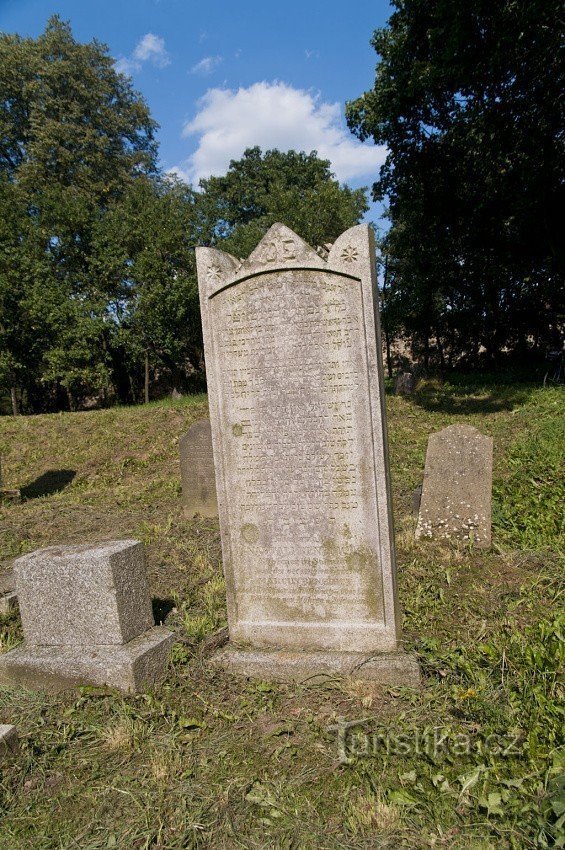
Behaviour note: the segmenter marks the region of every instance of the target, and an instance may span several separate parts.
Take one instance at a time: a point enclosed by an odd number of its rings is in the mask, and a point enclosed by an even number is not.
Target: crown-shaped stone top
[[[314,249],[288,227],[281,223],[275,223],[270,228],[257,246],[247,259],[242,264],[240,272],[244,272],[253,269],[261,269],[267,266],[278,267],[286,265],[306,265],[310,267],[325,267],[325,261],[318,255]]]
[[[196,248],[196,258],[202,297],[210,297],[223,288],[240,279],[263,272],[289,268],[306,268],[330,271],[334,270],[359,278],[371,273],[371,266],[374,256],[374,244],[370,227],[364,224],[355,226],[343,232],[325,252],[318,252],[283,223],[274,223],[247,259],[239,261],[234,257],[216,248]]]

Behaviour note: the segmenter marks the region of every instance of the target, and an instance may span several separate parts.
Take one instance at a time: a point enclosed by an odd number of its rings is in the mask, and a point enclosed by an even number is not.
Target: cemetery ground
[[[518,381],[460,376],[443,385],[430,379],[410,398],[387,395],[399,586],[406,648],[418,654],[424,678],[421,690],[329,679],[296,685],[242,680],[208,665],[209,657],[225,637],[225,600],[217,519],[183,519],[177,441],[191,423],[208,414],[205,395],[139,407],[0,420],[0,447],[4,453],[6,486],[22,488],[23,503],[0,505],[0,574],[17,555],[51,544],[134,537],[145,542],[155,612],[177,635],[166,682],[147,695],[125,696],[108,689],[82,688],[54,696],[0,688],[0,723],[18,725],[20,752],[0,763],[0,850],[36,848],[295,848],[518,848],[564,846],[565,795],[560,735],[565,719],[558,672],[563,661],[563,453],[565,433],[562,390]],[[493,546],[488,552],[463,545],[414,540],[413,489],[421,483],[428,435],[454,422],[467,422],[494,438]],[[18,614],[0,617],[0,653],[21,641]]]

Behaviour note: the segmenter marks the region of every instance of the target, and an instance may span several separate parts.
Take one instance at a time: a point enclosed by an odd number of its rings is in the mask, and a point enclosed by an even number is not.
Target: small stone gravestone
[[[179,442],[182,489],[183,511],[186,517],[190,518],[197,514],[206,517],[218,517],[218,512],[213,451],[210,419],[204,419],[193,424]]]
[[[52,690],[58,690],[77,684],[110,685],[125,691],[137,691],[156,682],[164,673],[172,638],[168,630],[154,625],[147,582],[142,544],[134,539],[96,544],[49,547],[18,558],[14,563],[14,573],[21,614],[25,643],[0,657],[0,682]]]
[[[18,739],[17,730],[14,725],[6,724],[0,724],[0,764],[7,755],[12,755],[17,751],[19,746]]]
[[[11,611],[17,607],[17,596],[14,589],[14,580],[13,569],[0,574],[0,615],[8,615]]]
[[[466,424],[456,424],[448,427],[429,437],[421,501],[415,538],[436,538],[468,541],[479,547],[488,548],[491,543],[491,512],[493,439],[480,433],[476,428]]]
[[[415,376],[409,372],[404,372],[397,376],[395,380],[394,389],[396,395],[410,395],[414,392],[416,384]]]
[[[268,679],[303,679],[319,674],[343,674],[390,683],[417,684],[419,676],[416,660],[401,650],[396,584],[375,267],[375,250],[372,230],[364,224],[342,233],[323,258],[283,224],[274,224],[247,260],[241,262],[217,249],[196,249],[223,555],[227,591],[230,644],[216,656],[217,662],[245,675]]]

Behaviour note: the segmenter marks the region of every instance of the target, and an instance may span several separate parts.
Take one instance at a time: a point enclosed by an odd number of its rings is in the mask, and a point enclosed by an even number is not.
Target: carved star
[[[343,249],[340,256],[342,260],[348,263],[352,263],[358,260],[358,251],[356,247],[349,245]]]
[[[212,265],[208,267],[207,274],[208,278],[214,281],[218,281],[221,277],[221,268],[217,265]]]

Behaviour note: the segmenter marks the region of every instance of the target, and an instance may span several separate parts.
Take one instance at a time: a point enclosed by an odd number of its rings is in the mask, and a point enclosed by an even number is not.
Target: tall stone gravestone
[[[184,515],[189,518],[199,514],[204,517],[218,517],[218,512],[212,440],[210,421],[206,419],[193,423],[179,442],[183,507]]]
[[[18,558],[13,565],[25,642],[0,657],[0,682],[50,690],[60,690],[78,684],[109,685],[125,691],[135,691],[154,685],[164,674],[173,636],[166,628],[154,627],[142,544],[134,539],[102,543],[49,547]]]
[[[479,547],[488,548],[491,543],[491,515],[493,439],[480,433],[476,428],[466,424],[455,424],[429,436],[422,493],[416,534],[416,538],[436,538],[469,542]]]
[[[342,673],[389,682],[417,683],[418,669],[415,660],[400,649],[382,373],[375,280],[375,251],[371,229],[363,225],[348,230],[334,242],[326,261],[286,226],[275,224],[244,263],[216,249],[197,248],[197,258],[224,568],[226,578],[230,643],[216,660],[243,674],[268,679],[302,679],[318,673]]]

